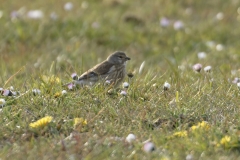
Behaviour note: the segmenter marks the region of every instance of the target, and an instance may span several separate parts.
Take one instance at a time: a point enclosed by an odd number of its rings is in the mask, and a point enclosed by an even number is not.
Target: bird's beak
[[[131,58],[127,57],[126,56],[126,60],[131,60]]]

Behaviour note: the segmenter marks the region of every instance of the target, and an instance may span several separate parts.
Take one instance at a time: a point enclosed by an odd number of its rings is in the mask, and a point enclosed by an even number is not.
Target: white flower
[[[215,46],[215,42],[213,41],[207,41],[206,44],[209,48],[213,49]]]
[[[225,47],[221,44],[217,44],[216,47],[217,52],[218,51],[222,51],[224,48]]]
[[[12,86],[11,85],[9,89],[11,90],[14,90],[14,87]]]
[[[179,30],[184,28],[184,23],[182,21],[178,20],[174,22],[173,26],[175,30]]]
[[[0,99],[0,105],[2,108],[5,104],[7,102],[3,99]]]
[[[186,160],[194,160],[194,159],[193,155],[189,154],[186,156]]]
[[[159,86],[155,83],[151,86],[153,87],[157,87]]]
[[[126,141],[129,143],[131,143],[136,140],[136,136],[134,134],[130,134],[126,137]]]
[[[170,24],[170,22],[167,18],[163,17],[160,21],[160,25],[163,27],[168,27]]]
[[[202,65],[199,63],[196,64],[192,66],[194,67],[192,67],[194,71],[200,72],[202,68]]]
[[[144,60],[140,66],[139,70],[139,74],[141,74],[145,65],[145,61]]]
[[[237,85],[240,90],[240,82],[238,82]]]
[[[222,20],[224,18],[224,14],[221,12],[219,12],[216,16],[216,17],[218,20]]]
[[[33,19],[40,19],[44,17],[42,16],[44,16],[42,11],[40,10],[30,10],[27,14],[28,18]]]
[[[199,52],[198,54],[198,58],[201,59],[205,59],[207,55],[206,54],[205,52]]]
[[[123,91],[120,92],[120,95],[126,96],[127,94],[127,92],[123,90]]]
[[[66,90],[62,90],[62,95],[67,93],[67,91]]]
[[[165,89],[163,90],[167,90],[170,89],[171,85],[167,82],[165,82],[163,88]]]
[[[111,82],[110,80],[106,80],[105,83],[106,84],[108,85],[112,83]]]
[[[32,91],[34,96],[35,95],[40,95],[41,93],[42,92],[38,89],[34,89]]]
[[[71,2],[67,2],[66,4],[65,2],[64,9],[64,10],[69,11],[73,9],[73,4]]]
[[[128,88],[129,87],[129,83],[128,82],[124,82],[123,84],[123,88]]]
[[[212,68],[211,66],[206,66],[204,69],[205,72],[210,72]]]
[[[155,150],[155,147],[153,143],[151,142],[146,142],[143,147],[143,150],[146,152],[151,152]]]

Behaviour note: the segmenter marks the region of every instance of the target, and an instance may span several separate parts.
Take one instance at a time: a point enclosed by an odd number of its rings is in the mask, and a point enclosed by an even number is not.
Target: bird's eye
[[[124,58],[121,56],[119,56],[119,58]]]

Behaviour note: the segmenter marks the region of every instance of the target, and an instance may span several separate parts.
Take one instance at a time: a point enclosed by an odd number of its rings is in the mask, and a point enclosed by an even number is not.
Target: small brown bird
[[[92,85],[98,81],[101,80],[104,82],[110,83],[111,84],[115,86],[118,86],[123,80],[126,74],[126,61],[130,60],[130,58],[126,56],[127,55],[123,52],[121,51],[117,51],[112,54],[104,61],[99,64],[98,64],[84,73],[76,79],[74,79],[74,83],[76,84],[85,85]]]

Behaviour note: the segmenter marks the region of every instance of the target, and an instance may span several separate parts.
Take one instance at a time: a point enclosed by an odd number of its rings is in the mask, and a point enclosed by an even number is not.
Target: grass
[[[1,1],[0,22],[2,26],[0,32],[0,87],[8,90],[11,86],[21,94],[16,96],[8,96],[0,95],[7,103],[0,110],[0,159],[7,159],[73,159],[199,159],[240,159],[239,151],[240,147],[239,134],[240,121],[239,116],[239,88],[231,81],[236,77],[240,77],[239,64],[240,53],[239,30],[239,2],[215,0],[207,2],[197,1],[146,1],[142,0],[132,1],[121,0],[87,1],[72,0],[73,9],[69,11],[64,10],[65,1],[42,1],[38,0],[30,3],[26,0],[20,2],[11,1]],[[122,88],[109,91],[108,87],[98,84],[92,87],[84,87],[72,90],[62,87],[64,83],[71,81],[71,74],[75,72],[80,74],[105,59],[108,55],[117,50],[124,50],[131,59],[127,65],[127,71],[133,73],[134,77],[125,79],[130,85],[125,96],[120,95]],[[37,9],[43,10],[44,17],[37,20],[27,18],[27,11]],[[192,66],[197,63],[201,63],[204,67],[210,65],[213,69],[208,73],[203,70],[199,73],[193,71]],[[47,116],[53,117],[52,122],[43,121],[36,123],[39,127],[34,128],[29,125]],[[185,24],[182,29],[173,29],[173,22],[180,20]],[[168,18],[171,24],[165,28],[159,24],[162,17]],[[156,146],[154,151],[147,151],[144,141],[151,142]],[[130,143],[125,140],[131,132],[137,139]],[[200,52],[206,52],[207,57],[200,60],[196,54]],[[87,123],[80,122],[75,124],[74,118],[86,119]],[[58,17],[55,21],[49,17],[53,11]],[[164,91],[163,86],[166,81],[172,86]],[[13,11],[17,11],[19,18],[10,17]],[[141,74],[138,69],[144,60],[145,64]],[[39,89],[42,93],[36,94],[32,93],[32,89]],[[62,90],[67,90],[66,94],[61,94]]]

